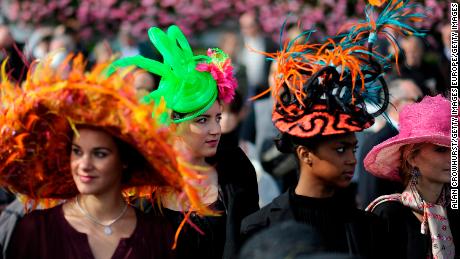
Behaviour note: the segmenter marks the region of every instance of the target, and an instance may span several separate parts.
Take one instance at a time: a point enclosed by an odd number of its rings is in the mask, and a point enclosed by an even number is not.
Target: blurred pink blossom
[[[264,32],[278,40],[280,28],[286,19],[291,23],[300,22],[302,30],[314,28],[318,31],[314,37],[334,33],[346,23],[363,17],[364,8],[367,0],[355,0],[351,6],[348,0],[323,0],[319,1],[291,0],[139,0],[135,1],[107,0],[9,0],[6,10],[1,10],[12,22],[29,23],[60,24],[65,23],[69,20],[77,20],[80,26],[80,33],[83,38],[115,32],[108,32],[109,28],[117,28],[123,21],[132,24],[132,32],[136,37],[141,36],[145,29],[151,26],[168,26],[174,23],[179,24],[187,35],[216,26],[231,19],[236,21],[243,12],[250,10],[257,10],[260,15],[259,21]],[[421,25],[428,29],[446,16],[448,6],[447,1],[431,0],[416,0],[428,9],[429,18],[423,20]]]

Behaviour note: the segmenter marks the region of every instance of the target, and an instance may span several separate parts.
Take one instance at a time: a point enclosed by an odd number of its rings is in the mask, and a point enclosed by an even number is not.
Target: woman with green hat
[[[154,102],[164,100],[168,108],[172,111],[170,117],[163,120],[171,120],[177,127],[176,148],[187,156],[187,162],[193,165],[202,174],[202,179],[195,181],[195,185],[200,191],[198,198],[216,212],[216,216],[202,217],[192,210],[177,192],[171,189],[162,190],[161,204],[155,210],[164,214],[175,225],[183,230],[176,238],[177,252],[180,258],[195,256],[206,258],[229,258],[235,253],[239,245],[239,229],[242,218],[258,210],[258,191],[255,171],[252,165],[241,149],[236,146],[221,147],[217,150],[221,134],[220,122],[222,110],[222,102],[228,103],[232,101],[237,83],[233,75],[233,69],[229,57],[220,49],[209,49],[206,55],[194,55],[187,40],[179,28],[173,25],[165,32],[156,27],[149,28],[148,34],[153,44],[163,56],[163,63],[140,56],[124,58],[113,63],[113,69],[126,66],[134,65],[161,76],[159,87],[144,98],[144,102]],[[189,224],[184,225],[184,218]]]

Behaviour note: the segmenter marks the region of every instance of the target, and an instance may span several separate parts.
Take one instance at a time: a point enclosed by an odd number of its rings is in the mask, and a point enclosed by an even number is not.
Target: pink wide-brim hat
[[[405,106],[400,113],[400,117],[399,126],[400,124],[399,134],[381,143],[373,148],[364,159],[364,165],[367,171],[378,177],[396,181],[402,181],[399,171],[401,164],[401,147],[409,144],[424,143],[430,143],[449,147],[451,144],[451,128],[450,101],[439,95],[434,97],[426,96],[421,102]]]

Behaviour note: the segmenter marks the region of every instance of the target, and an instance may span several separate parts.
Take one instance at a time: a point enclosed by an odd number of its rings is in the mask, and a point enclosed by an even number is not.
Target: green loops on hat
[[[117,68],[135,65],[150,72],[161,76],[158,89],[151,92],[148,96],[144,97],[142,101],[148,103],[158,103],[163,96],[167,107],[177,113],[187,114],[187,116],[178,120],[172,120],[177,123],[195,118],[208,110],[217,98],[218,92],[216,81],[209,72],[196,70],[197,63],[209,62],[210,58],[206,56],[199,55],[195,56],[186,38],[180,29],[176,25],[172,25],[168,29],[166,33],[157,27],[153,27],[148,30],[150,40],[163,57],[163,63],[138,55],[121,59],[113,62],[108,74],[114,73]]]

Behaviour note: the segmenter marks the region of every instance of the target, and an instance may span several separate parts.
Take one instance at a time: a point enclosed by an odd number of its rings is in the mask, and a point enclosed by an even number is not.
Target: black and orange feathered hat
[[[398,55],[398,49],[395,37],[399,35],[424,35],[408,24],[421,19],[423,14],[414,12],[414,5],[405,0],[390,0],[388,1],[372,1],[366,8],[366,18],[353,26],[349,26],[349,32],[328,38],[322,43],[307,43],[313,31],[307,31],[283,45],[283,49],[275,53],[263,53],[276,63],[276,70],[274,74],[275,85],[260,95],[271,92],[275,100],[272,117],[273,123],[282,133],[301,138],[339,134],[360,131],[371,126],[374,121],[374,117],[383,113],[388,105],[389,99],[387,86],[383,77],[385,71],[390,67],[391,58],[377,53],[375,49],[378,35],[383,35],[394,47],[396,59]],[[370,104],[374,112],[370,111]]]

